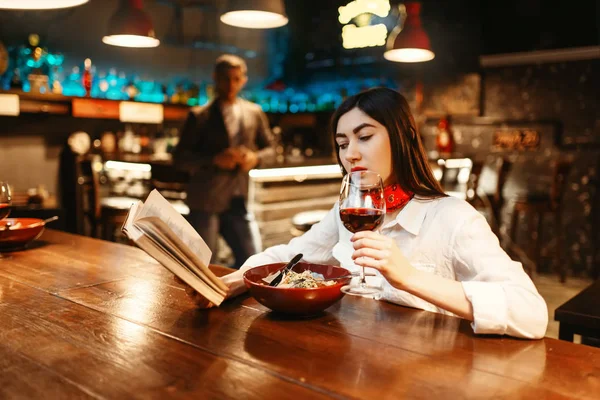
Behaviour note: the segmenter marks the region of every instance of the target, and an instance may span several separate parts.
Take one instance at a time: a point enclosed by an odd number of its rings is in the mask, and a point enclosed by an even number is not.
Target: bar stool
[[[313,225],[319,222],[326,216],[329,211],[330,210],[321,209],[315,210],[306,211],[295,214],[292,218],[292,227],[289,232],[295,237],[300,236],[309,230],[310,230]]]
[[[566,267],[562,259],[562,236],[561,232],[562,226],[562,199],[567,178],[572,165],[570,161],[559,160],[553,163],[553,176],[552,185],[549,193],[532,193],[515,200],[510,233],[511,240],[516,244],[516,235],[518,230],[519,218],[522,214],[527,215],[529,221],[528,225],[534,239],[533,248],[530,252],[535,266],[533,273],[535,273],[540,263],[540,245],[544,216],[550,214],[554,217],[557,242],[555,248],[560,280],[563,284],[566,280]]]

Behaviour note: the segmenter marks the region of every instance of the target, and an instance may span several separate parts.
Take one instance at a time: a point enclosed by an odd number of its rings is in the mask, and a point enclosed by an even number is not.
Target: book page
[[[163,247],[160,242],[156,240],[150,235],[144,235],[134,243],[161,264],[193,288],[199,293],[214,304],[218,306],[223,301],[225,296],[212,290],[196,275],[179,262],[169,250]]]
[[[138,201],[131,206],[126,217],[121,229],[129,238],[135,242],[137,240],[143,235],[142,231],[133,225],[133,223],[138,215],[141,211],[143,207],[143,201]]]
[[[182,242],[186,244],[191,250],[202,262],[207,267],[210,263],[212,252],[201,237],[183,216],[175,210],[171,204],[154,188],[144,203],[142,210],[135,216],[135,220],[152,216],[160,218]]]
[[[170,229],[159,217],[146,217],[137,219],[134,224],[170,253],[171,256],[201,279],[207,285],[213,290],[224,296],[229,288],[209,269],[207,265],[203,264],[197,257]]]

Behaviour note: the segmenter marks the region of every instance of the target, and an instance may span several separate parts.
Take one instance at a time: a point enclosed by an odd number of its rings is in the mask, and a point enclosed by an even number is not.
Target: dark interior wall
[[[527,51],[592,46],[600,44],[600,3],[596,0],[579,0],[575,2],[564,2],[556,0],[505,0],[501,1],[482,1],[481,20],[486,22],[481,26],[485,45],[483,54],[496,54]]]
[[[560,122],[562,127],[556,148],[535,155],[535,164],[546,167],[548,175],[550,161],[559,154],[569,154],[575,160],[568,178],[563,200],[564,218],[562,229],[553,231],[553,236],[562,235],[565,242],[563,247],[569,258],[569,264],[577,271],[592,270],[594,263],[600,263],[600,254],[597,250],[600,246],[600,239],[597,234],[600,215],[600,110],[597,105],[597,97],[600,86],[600,59],[587,61],[502,68],[486,70],[484,81],[484,114],[488,116],[510,119],[539,120],[552,120]],[[548,256],[553,256],[550,247]]]
[[[496,178],[493,166],[497,157],[506,157],[514,163],[503,192],[508,201],[502,213],[503,228],[509,230],[513,206],[510,200],[532,193],[548,193],[552,182],[552,162],[560,158],[573,159],[573,165],[566,182],[562,203],[564,211],[562,227],[556,227],[550,217],[544,221],[542,237],[543,268],[556,263],[555,252],[558,237],[562,238],[562,252],[567,255],[567,263],[577,272],[591,271],[600,261],[600,239],[598,235],[600,223],[600,112],[596,99],[600,83],[600,59],[567,62],[490,68],[482,70],[480,116],[501,122],[491,127],[467,122],[468,117],[453,125],[458,151],[487,161],[480,180],[480,186],[485,192],[494,193]],[[498,153],[492,149],[492,134],[504,126],[527,126],[541,133],[540,145],[537,150],[505,153]],[[428,148],[435,148],[436,122],[434,118],[420,128]],[[517,238],[521,245],[526,245],[532,233],[525,230],[526,223],[521,223]],[[435,96],[444,98],[446,102],[457,101],[458,97],[449,95],[447,90],[435,92]],[[424,99],[425,103],[436,104],[435,99]],[[443,82],[437,82],[436,87],[443,88]],[[506,125],[501,121],[513,121]]]

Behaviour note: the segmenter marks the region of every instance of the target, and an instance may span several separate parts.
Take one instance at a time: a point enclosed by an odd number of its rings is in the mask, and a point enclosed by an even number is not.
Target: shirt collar
[[[406,205],[398,214],[395,220],[400,225],[407,231],[415,236],[419,234],[422,225],[429,207],[432,202],[431,199],[423,199],[414,197],[411,201],[409,201]]]

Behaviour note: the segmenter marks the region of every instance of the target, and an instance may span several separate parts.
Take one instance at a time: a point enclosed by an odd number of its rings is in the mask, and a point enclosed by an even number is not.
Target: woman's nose
[[[360,153],[356,145],[352,143],[349,143],[345,153],[345,159],[349,162],[354,162],[358,161],[361,157],[360,158]]]

